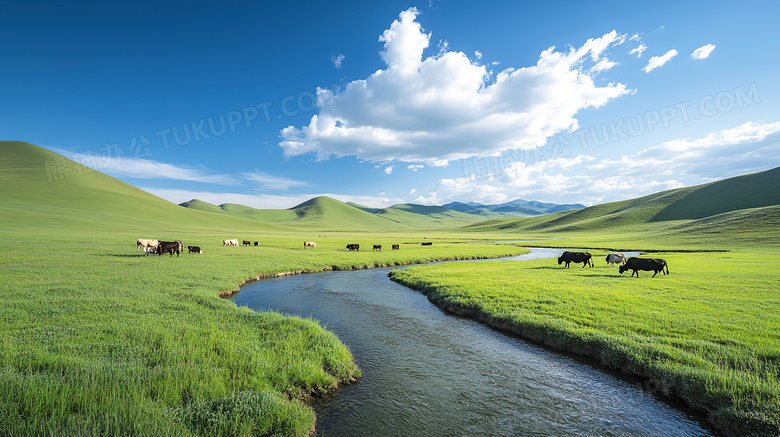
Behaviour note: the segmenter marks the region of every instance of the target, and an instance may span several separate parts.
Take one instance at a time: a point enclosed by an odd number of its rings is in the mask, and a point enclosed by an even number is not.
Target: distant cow
[[[202,251],[200,247],[198,246],[187,246],[189,254],[190,253],[197,253],[202,254]]]
[[[175,241],[168,242],[160,241],[158,247],[158,255],[169,254],[171,257],[175,253],[178,257],[180,253],[180,244]]]
[[[308,247],[310,247],[316,249],[316,242],[309,241],[305,241],[303,244],[304,250]]]
[[[632,270],[632,278],[635,273],[638,279],[639,275],[639,271],[654,271],[653,277],[657,276],[657,273],[662,272],[666,275],[669,274],[668,265],[664,259],[639,258],[633,257],[627,260],[625,264],[619,267],[619,273],[621,274],[628,270]]]
[[[381,251],[382,246],[380,245],[373,245],[373,250],[376,251],[376,250]]]
[[[250,246],[251,244],[251,242],[247,240],[243,240],[242,242],[243,246]]]
[[[255,241],[254,244],[255,247],[258,247],[259,246],[259,242],[257,241]]]
[[[159,244],[158,240],[154,239],[138,239],[137,242],[137,251],[142,248],[143,248],[144,252],[148,255],[148,248],[151,247],[155,247]]]
[[[359,251],[359,244],[348,244],[345,248],[349,250],[347,251]]]
[[[223,246],[238,246],[239,244],[237,239],[231,239],[227,240],[223,240]]]
[[[400,248],[399,244],[393,244],[392,246],[392,250],[399,250]]]
[[[573,252],[565,251],[558,259],[558,265],[565,263],[565,268],[569,268],[570,262],[579,263],[583,263],[583,269],[587,266],[593,267],[592,258],[591,254],[587,252]]]
[[[184,248],[183,241],[179,240],[175,240],[174,242],[179,244],[179,248],[183,254],[184,251]]]
[[[614,266],[616,264],[621,265],[625,264],[626,260],[625,255],[622,253],[611,253],[606,256],[606,261],[610,266]]]
[[[424,242],[420,245],[425,246],[432,246],[432,242]]]

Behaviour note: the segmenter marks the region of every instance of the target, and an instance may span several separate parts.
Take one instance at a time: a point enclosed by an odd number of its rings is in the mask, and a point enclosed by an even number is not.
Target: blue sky
[[[51,149],[176,203],[197,198],[216,204],[237,203],[260,208],[288,208],[319,194],[376,207],[402,203],[442,204],[452,201],[499,203],[519,198],[560,203],[598,204],[780,166],[780,85],[777,80],[780,5],[775,2],[653,2],[652,6],[615,2],[429,1],[419,2],[219,2],[4,2],[0,7],[0,139],[25,141]]]

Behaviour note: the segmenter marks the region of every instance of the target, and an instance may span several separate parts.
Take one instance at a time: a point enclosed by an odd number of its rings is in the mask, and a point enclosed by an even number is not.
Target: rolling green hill
[[[213,213],[221,211],[219,207],[198,201],[192,202],[189,208],[184,208],[98,171],[83,167],[78,163],[40,147],[25,142],[3,141],[0,145],[0,212],[5,228],[29,226],[30,218],[33,214],[39,226],[39,232],[57,232],[63,229],[81,229],[91,232],[104,231],[126,233],[135,237],[152,235],[163,236],[180,228],[203,229],[243,229],[286,230],[281,226],[270,223],[260,223],[240,217]]]
[[[687,232],[702,232],[706,229],[712,229],[715,223],[728,224],[731,229],[743,229],[749,232],[757,227],[766,229],[766,223],[775,221],[778,213],[777,208],[765,208],[780,204],[780,167],[774,169],[695,186],[669,190],[629,200],[601,204],[570,212],[561,212],[538,217],[521,219],[498,219],[475,224],[465,228],[476,231],[526,231],[530,232],[595,231],[631,226],[636,227],[652,223],[655,229],[667,222],[698,220],[694,223],[682,224],[675,228],[668,228],[669,231],[687,229]]]

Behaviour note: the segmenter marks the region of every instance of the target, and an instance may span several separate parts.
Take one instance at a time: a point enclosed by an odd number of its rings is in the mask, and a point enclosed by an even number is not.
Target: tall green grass
[[[743,252],[651,255],[668,260],[670,275],[653,277],[644,271],[639,278],[631,278],[629,271],[620,276],[617,267],[607,267],[602,256],[607,253],[594,251],[596,267],[561,269],[554,260],[515,262],[483,262],[411,267],[391,272],[392,279],[424,292],[432,302],[452,312],[474,317],[490,325],[542,342],[555,348],[597,358],[604,365],[648,378],[668,395],[683,398],[690,405],[708,412],[713,423],[731,435],[780,435],[780,298],[777,294],[779,253],[751,250]]]
[[[348,349],[317,321],[246,309],[218,297],[218,292],[234,290],[247,278],[286,271],[315,271],[401,264],[439,259],[500,256],[520,253],[524,250],[513,245],[447,243],[437,239],[432,248],[419,246],[422,236],[403,238],[374,234],[278,237],[260,235],[252,231],[210,234],[189,226],[180,226],[178,232],[142,233],[105,229],[118,225],[95,224],[93,232],[67,230],[74,223],[67,219],[65,228],[44,229],[33,219],[27,229],[17,222],[14,232],[0,231],[4,246],[0,258],[0,435],[306,435],[315,422],[312,410],[298,399],[312,393],[323,394],[361,375]],[[174,256],[144,255],[136,250],[134,237],[182,238],[186,244],[200,245],[205,253]],[[261,247],[222,247],[221,240],[230,236],[261,241]],[[386,244],[384,251],[346,252],[346,242]],[[317,250],[301,248],[304,238],[318,241]],[[387,250],[395,242],[402,244],[400,251]],[[132,229],[140,224],[127,220],[124,225]]]

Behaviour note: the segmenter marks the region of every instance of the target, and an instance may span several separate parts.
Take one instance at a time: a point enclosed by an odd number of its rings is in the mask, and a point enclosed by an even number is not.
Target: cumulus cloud
[[[403,12],[379,38],[384,48],[379,52],[386,66],[366,78],[350,82],[340,90],[317,89],[317,102],[319,113],[311,117],[309,124],[301,127],[289,126],[281,131],[281,146],[286,157],[314,152],[319,160],[350,155],[373,162],[389,161],[422,162],[432,166],[442,166],[453,160],[474,156],[485,156],[512,149],[538,147],[551,135],[578,128],[577,113],[584,108],[597,108],[630,91],[622,83],[596,84],[593,75],[615,65],[607,57],[610,48],[625,41],[626,37],[614,31],[586,41],[582,46],[558,52],[553,46],[541,52],[536,65],[519,68],[507,68],[495,74],[484,66],[470,60],[464,53],[450,50],[443,44],[437,54],[425,57],[424,52],[430,45],[431,33],[426,33],[417,20],[419,10],[412,8]]]
[[[780,164],[780,122],[770,123],[747,122],[737,126],[713,132],[699,138],[687,138],[668,141],[622,157],[601,159],[585,154],[524,162],[507,162],[484,177],[479,177],[464,168],[464,176],[442,179],[426,192],[415,192],[415,202],[437,204],[453,201],[475,201],[483,203],[501,203],[519,198],[559,203],[578,203],[589,204],[637,197],[659,191],[708,182],[714,180],[763,170]]]
[[[654,56],[649,59],[648,64],[642,69],[646,74],[653,70],[664,65],[665,64],[678,54],[677,50],[672,49],[661,56]]]
[[[694,59],[700,60],[705,59],[712,53],[716,46],[713,44],[708,44],[694,50],[690,56]]]
[[[388,165],[390,166],[385,167],[384,172],[389,175],[390,174],[391,174],[394,168],[394,166],[392,165]]]
[[[423,166],[425,165],[415,164],[411,164],[406,167],[409,169],[416,172],[417,171],[425,167]]]

